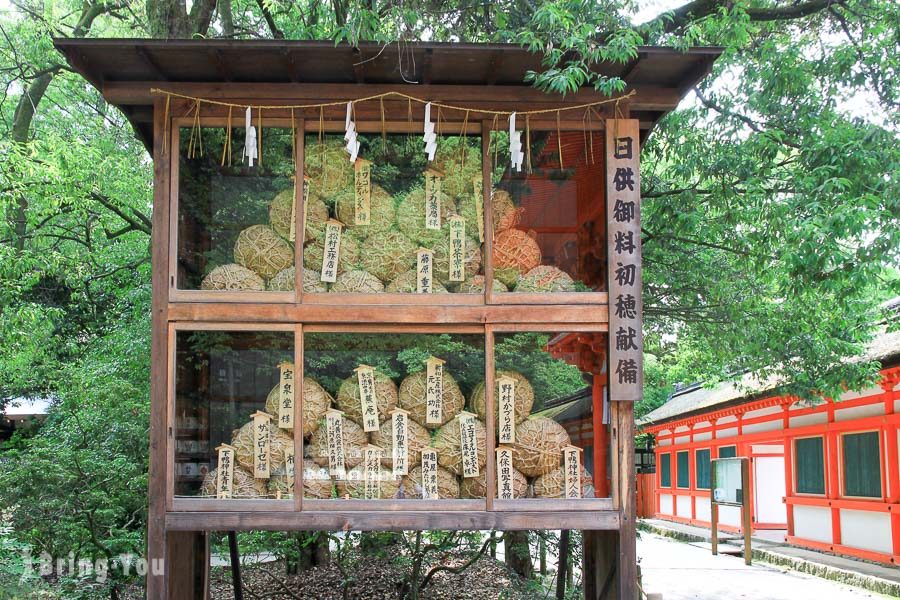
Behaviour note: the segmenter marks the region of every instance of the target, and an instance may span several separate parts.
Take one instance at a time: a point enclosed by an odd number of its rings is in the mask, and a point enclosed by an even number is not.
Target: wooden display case
[[[607,75],[624,77],[628,92],[615,102],[588,88],[564,97],[545,94],[522,83],[527,70],[540,70],[540,57],[513,46],[413,44],[421,73],[404,73],[374,46],[356,48],[304,42],[57,40],[57,46],[72,64],[129,117],[154,158],[153,239],[153,312],[149,552],[165,569],[147,576],[149,598],[199,598],[207,568],[202,532],[241,530],[585,529],[585,598],[636,598],[633,401],[640,398],[640,248],[639,147],[652,127],[709,69],[719,50],[699,49],[684,52],[648,47],[628,65],[597,65]],[[394,336],[446,333],[482,339],[486,443],[485,498],[443,500],[308,498],[297,492],[289,499],[225,499],[195,496],[196,479],[178,465],[215,458],[212,445],[222,438],[215,405],[229,400],[214,394],[209,364],[187,373],[178,352],[179,334],[198,332],[280,332],[293,338],[294,365],[305,365],[307,335],[340,334]],[[291,252],[270,268],[294,268],[292,289],[203,290],[202,281],[238,233],[253,222],[231,223],[227,215],[263,214],[265,207],[253,199],[230,211],[217,200],[244,188],[279,192],[304,179],[307,157],[323,136],[344,133],[347,102],[357,129],[371,149],[388,136],[411,137],[422,156],[423,102],[438,104],[438,135],[475,140],[483,212],[480,274],[488,284],[476,293],[336,293],[304,290],[304,253],[309,250],[301,186],[293,185]],[[519,333],[544,333],[546,356],[584,372],[588,403],[560,426],[589,455],[594,498],[497,498],[496,452],[496,346]],[[260,159],[270,175],[228,165],[228,145],[213,142],[232,138],[231,162],[239,155],[247,106],[266,144]],[[505,191],[519,214],[520,232],[498,248],[493,189]],[[520,172],[509,169],[508,113],[538,111],[518,124],[529,159]],[[194,169],[183,140],[204,128],[221,133],[209,137],[206,148],[215,158]],[[505,291],[491,283],[512,261],[518,268],[551,267],[553,281],[523,284],[524,271],[507,277]],[[202,402],[181,402],[182,385],[208,391]],[[292,431],[296,456],[303,457],[305,440],[297,427]],[[612,210],[613,202],[630,202],[629,220]],[[199,184],[190,191],[183,187],[186,167]],[[303,468],[296,468],[293,490],[303,490]],[[294,423],[302,422],[302,399],[294,404]],[[538,258],[520,255],[524,246],[537,249]],[[303,389],[303,369],[297,369],[296,388]]]

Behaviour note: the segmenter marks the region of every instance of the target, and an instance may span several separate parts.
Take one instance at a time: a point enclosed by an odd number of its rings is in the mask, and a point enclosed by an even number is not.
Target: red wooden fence
[[[656,473],[639,473],[636,477],[636,509],[638,518],[651,518],[655,516],[655,487]]]

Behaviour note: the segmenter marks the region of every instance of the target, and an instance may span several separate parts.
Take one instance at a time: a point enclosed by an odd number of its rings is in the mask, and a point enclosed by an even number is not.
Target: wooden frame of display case
[[[202,597],[208,566],[205,532],[227,530],[572,529],[584,529],[585,599],[637,598],[633,450],[633,394],[617,397],[610,391],[609,432],[611,499],[494,502],[493,461],[488,456],[486,481],[492,486],[479,510],[443,510],[438,503],[415,510],[394,501],[345,501],[332,508],[295,494],[294,502],[225,501],[173,498],[171,441],[175,331],[195,329],[286,329],[295,331],[295,364],[302,364],[302,331],[325,328],[358,331],[415,331],[454,328],[484,332],[489,440],[493,446],[493,335],[495,331],[610,331],[609,293],[492,294],[492,235],[484,240],[485,295],[418,297],[414,294],[344,295],[302,293],[300,244],[295,244],[296,292],[210,292],[175,289],[178,176],[178,127],[190,113],[191,98],[268,106],[263,126],[297,127],[296,162],[302,170],[305,133],[316,132],[322,116],[328,131],[343,131],[344,102],[397,91],[430,101],[495,111],[551,110],[530,119],[532,130],[603,131],[606,119],[624,119],[642,142],[651,129],[710,69],[720,49],[699,48],[682,51],[644,46],[630,62],[595,64],[598,74],[623,79],[629,99],[596,107],[592,124],[585,124],[582,111],[556,112],[605,98],[587,87],[565,96],[551,96],[524,83],[526,72],[542,70],[541,56],[512,45],[407,44],[414,73],[398,72],[395,58],[379,44],[340,45],[298,41],[56,39],[55,44],[71,66],[101,91],[107,101],[121,108],[153,156],[151,389],[148,559],[164,568],[147,574],[147,596],[152,599]],[[357,104],[356,119],[361,131],[381,132],[384,109],[386,131],[421,134],[421,106],[415,112],[420,122],[408,119],[408,101],[391,99]],[[481,134],[486,224],[492,224],[488,151],[493,115],[475,110],[466,133]],[[226,123],[226,107],[204,104],[200,123]],[[335,103],[324,109],[281,110],[274,105]],[[440,133],[451,133],[462,124],[444,119]],[[156,87],[188,98],[150,93]],[[295,429],[295,446],[302,448],[302,438]]]

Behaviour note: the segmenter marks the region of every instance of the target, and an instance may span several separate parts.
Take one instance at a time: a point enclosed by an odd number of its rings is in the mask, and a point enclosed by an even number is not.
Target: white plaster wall
[[[737,417],[734,415],[727,415],[729,416],[724,416],[717,420],[717,424],[721,426],[721,425],[730,423],[735,422],[737,421]]]
[[[846,546],[890,554],[892,550],[890,514],[884,512],[862,511],[857,510],[841,509],[841,543]]]
[[[873,416],[884,415],[884,405],[882,401],[877,403],[871,404],[856,407],[840,409],[835,410],[835,421],[844,421]]]
[[[695,500],[696,519],[699,520],[709,522],[711,521],[711,512],[710,499],[707,497],[697,497]]]
[[[737,436],[737,431],[738,431],[736,427],[730,428],[723,429],[717,432],[717,438],[719,439],[724,438],[733,437]]]
[[[792,428],[817,424],[822,424],[827,422],[827,413],[823,412],[821,413],[814,413],[790,418],[789,424]]]
[[[719,522],[728,525],[735,527],[741,527],[741,511],[740,507],[732,506],[719,506]]]
[[[710,430],[709,432],[705,432],[699,433],[694,435],[694,440],[697,441],[704,441],[711,440],[712,438],[712,433]]]
[[[770,415],[783,412],[782,406],[771,406],[773,407],[768,407],[751,411],[744,413],[744,418],[745,420],[763,416]]]
[[[784,452],[784,444],[755,444],[751,446],[752,453],[757,454],[780,454]]]
[[[675,442],[676,444],[689,443],[690,441],[690,437],[689,435],[687,436],[679,436],[675,438]]]
[[[850,400],[880,394],[884,392],[880,386],[876,386],[860,391],[862,392],[850,391],[845,393],[841,395],[840,400]]]
[[[666,515],[673,515],[673,502],[671,494],[660,494],[660,513]]]
[[[756,522],[763,523],[787,523],[786,507],[783,501],[785,493],[785,468],[784,457],[758,457],[754,459],[755,499]]]
[[[782,429],[783,422],[780,418],[775,420],[756,424],[744,425],[743,428],[743,433],[751,433],[769,431],[778,430]]]
[[[682,425],[684,426],[679,426],[675,428],[674,433],[680,433],[687,432],[691,429],[687,426]]]
[[[793,511],[794,525],[794,536],[828,544],[832,543],[832,536],[831,532],[832,526],[831,509],[826,507],[809,506],[801,505],[794,505]]]
[[[687,518],[692,518],[691,509],[691,498],[688,496],[677,495],[676,498],[676,512],[677,516]]]
[[[658,439],[657,442],[657,446],[662,447],[671,445],[672,441],[668,439],[662,440]]]

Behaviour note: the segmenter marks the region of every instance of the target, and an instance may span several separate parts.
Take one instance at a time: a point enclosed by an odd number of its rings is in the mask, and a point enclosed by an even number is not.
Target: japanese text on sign
[[[333,409],[329,409],[326,413],[326,438],[328,449],[329,470],[332,477],[343,478],[345,474],[345,461],[343,435],[343,412]]]
[[[608,253],[610,313],[609,320],[610,344],[609,352],[610,378],[609,388],[610,400],[635,401],[642,397],[642,332],[640,203],[639,142],[638,121],[629,119],[606,121],[607,189]]]
[[[438,463],[437,458],[437,451],[432,448],[422,450],[421,457],[422,485],[422,499],[438,499],[439,497],[437,474]]]
[[[443,400],[443,366],[445,361],[432,356],[426,362],[426,424],[441,424],[443,421],[442,404]]]
[[[502,376],[498,381],[498,431],[499,429],[498,442],[501,444],[509,444],[515,442],[515,379],[507,376]]]
[[[354,170],[355,205],[354,212],[354,221],[355,225],[370,225],[371,173],[371,163],[363,159],[357,159]]]
[[[441,198],[442,174],[434,169],[427,169],[425,172],[425,228],[437,230],[441,229]]]
[[[497,471],[497,491],[499,499],[514,499],[513,482],[513,450],[509,447],[501,446],[496,449]]]
[[[324,282],[336,282],[343,224],[331,218],[326,224],[325,228],[324,247],[322,266],[320,280]]]
[[[271,416],[267,413],[258,411],[252,415],[253,421],[254,469],[254,477],[258,479],[268,479],[270,476],[271,452],[270,422]]]
[[[467,411],[463,411],[458,414],[458,418],[460,430],[460,439],[463,474],[463,478],[478,477],[480,473],[477,445],[476,428],[476,415]]]
[[[465,221],[463,217],[455,215],[449,218],[450,240],[450,256],[449,281],[460,282],[465,280],[465,260],[466,256],[465,237]]]
[[[278,415],[277,416],[279,428],[288,429],[293,429],[294,425],[294,367],[292,363],[287,361],[279,364],[280,373]]]
[[[217,484],[216,497],[222,499],[232,498],[233,494],[234,453],[235,448],[227,444],[223,444],[216,448],[218,453],[217,474]]]
[[[399,408],[391,411],[392,455],[393,475],[397,476],[402,475],[407,475],[409,470],[408,459],[409,442],[408,437],[408,412]]]
[[[358,383],[362,417],[363,423],[363,430],[366,432],[378,431],[380,427],[377,405],[377,401],[375,387],[375,375],[374,368],[367,365],[360,365],[356,370]]]
[[[567,446],[563,449],[564,457],[565,485],[565,492],[564,497],[568,499],[578,498],[582,498],[581,481],[581,470],[580,457],[581,449],[574,446]]]
[[[417,293],[423,294],[426,293],[432,293],[433,289],[433,251],[421,247],[417,252]]]
[[[378,499],[381,495],[381,483],[380,462],[382,455],[382,449],[377,446],[369,444],[364,448],[364,499]]]

